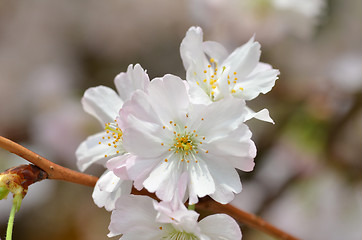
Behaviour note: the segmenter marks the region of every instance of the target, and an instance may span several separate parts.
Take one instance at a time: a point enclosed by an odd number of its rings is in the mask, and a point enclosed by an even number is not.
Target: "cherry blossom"
[[[85,111],[99,120],[104,127],[104,130],[89,137],[81,143],[76,152],[77,160],[77,164],[80,170],[84,171],[91,165],[95,163],[100,164],[105,164],[108,159],[126,153],[122,145],[123,133],[115,121],[119,111],[124,102],[128,100],[136,89],[146,90],[149,81],[149,77],[139,64],[129,66],[126,73],[123,72],[116,76],[114,81],[118,94],[111,88],[103,86],[94,87],[86,90],[82,99],[82,104]],[[108,171],[100,177],[95,188],[92,196],[96,204],[101,207],[105,206],[106,210],[112,210],[116,199],[122,194],[126,193],[130,194],[132,182],[121,179]]]
[[[220,43],[209,41],[203,42],[203,33],[201,27],[191,27],[188,31],[180,46],[180,51],[184,66],[186,70],[186,78],[190,85],[190,93],[197,102],[206,102],[217,101],[224,98],[234,97],[246,100],[251,100],[257,97],[261,93],[266,93],[270,91],[274,85],[279,71],[273,68],[268,64],[259,62],[261,52],[259,43],[254,41],[254,36],[247,43],[236,49],[229,55],[224,47]],[[255,114],[250,108],[247,119],[254,117],[264,121],[273,122],[269,115],[268,111],[264,109]]]
[[[112,212],[111,221],[109,228],[110,232],[107,236],[112,237],[122,234],[121,240],[131,239],[148,240],[157,240],[161,239],[170,240],[182,239],[187,240],[240,240],[242,236],[238,224],[229,216],[225,214],[217,214],[208,216],[198,222],[199,214],[192,210],[187,210],[185,206],[181,203],[178,208],[173,208],[166,203],[162,202],[159,203],[146,196],[140,196],[131,195],[120,197],[116,204],[116,209]]]
[[[120,177],[134,179],[134,186],[139,190],[145,187],[148,191],[153,192],[162,200],[170,202],[177,190],[177,183],[183,174],[187,174],[187,188],[189,203],[193,204],[198,202],[198,197],[209,195],[214,199],[222,203],[230,202],[234,197],[234,193],[241,192],[241,183],[236,168],[245,171],[251,171],[255,165],[253,159],[256,154],[255,144],[251,140],[251,132],[244,122],[247,113],[244,101],[236,98],[226,98],[210,104],[198,104],[192,103],[187,91],[188,83],[173,75],[167,75],[162,78],[152,80],[146,91],[136,91],[130,100],[125,103],[120,111],[117,121],[123,132],[123,146],[127,154],[115,157],[107,162],[107,167]]]

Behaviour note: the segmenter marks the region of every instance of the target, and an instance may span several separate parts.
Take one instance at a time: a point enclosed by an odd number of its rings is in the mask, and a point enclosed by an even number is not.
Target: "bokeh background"
[[[219,41],[231,51],[246,42],[253,34],[262,46],[262,60],[281,70],[280,78],[271,92],[248,103],[254,110],[269,109],[275,125],[255,120],[247,121],[258,149],[255,171],[241,174],[244,189],[232,203],[246,211],[257,214],[278,227],[302,239],[339,239],[362,240],[362,1],[356,0],[183,0],[179,1],[157,0],[114,0],[110,1],[84,0],[24,0],[12,1],[0,0],[0,134],[21,144],[59,164],[76,170],[74,151],[82,140],[102,128],[95,119],[83,112],[79,101],[87,88],[99,85],[113,87],[113,79],[118,73],[126,70],[128,65],[139,63],[146,69],[151,78],[170,73],[185,77],[178,48],[188,28],[196,24],[203,28],[205,40]],[[106,239],[111,214],[93,204],[90,188],[65,182],[46,180],[31,186],[21,208],[15,219],[14,239],[58,240],[63,239],[85,240]],[[26,162],[0,149],[0,171]],[[11,199],[0,201],[0,237],[4,238]],[[242,225],[243,240],[267,240],[273,238]],[[103,171],[103,167],[93,167],[86,172],[99,176]]]

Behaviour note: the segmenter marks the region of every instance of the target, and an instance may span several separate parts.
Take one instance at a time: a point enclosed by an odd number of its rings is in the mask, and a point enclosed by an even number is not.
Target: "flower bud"
[[[10,191],[6,187],[2,186],[0,186],[0,200],[5,199],[6,199],[7,196]]]

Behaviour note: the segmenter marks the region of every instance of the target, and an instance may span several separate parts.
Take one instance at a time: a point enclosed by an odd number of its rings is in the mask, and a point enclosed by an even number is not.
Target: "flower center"
[[[107,135],[102,137],[102,139],[106,145],[107,144],[110,148],[110,150],[106,153],[110,153],[105,155],[104,156],[104,157],[108,157],[108,155],[112,155],[119,154],[121,150],[122,151],[123,151],[122,144],[123,137],[122,139],[123,134],[121,129],[119,128],[117,123],[115,122],[113,123],[106,123],[105,126],[105,130]],[[100,141],[99,144],[102,144],[102,141]]]
[[[162,239],[167,240],[199,240],[199,238],[193,234],[192,233],[188,233],[183,231],[182,232],[178,231],[173,231],[168,235],[163,237]]]
[[[196,82],[199,86],[201,84],[201,86],[204,90],[210,97],[212,99],[213,99],[218,87],[219,73],[220,75],[224,72],[225,68],[226,67],[222,67],[222,70],[220,74],[220,70],[218,73],[218,64],[212,57],[209,61],[211,62],[203,72],[204,74],[203,78],[201,82],[196,81]]]
[[[179,133],[176,131],[172,132],[174,133],[173,145],[170,146],[169,151],[172,151],[180,157],[182,162],[185,161],[189,163],[191,159],[194,159],[196,163],[197,161],[194,155],[198,153],[198,144],[202,144],[203,143],[199,141],[198,136],[195,129],[194,132],[186,132],[186,131]],[[184,127],[187,128],[187,126]]]
[[[170,121],[170,127],[163,126],[163,129],[167,129],[173,131],[173,136],[172,140],[168,143],[167,142],[166,147],[168,144],[168,151],[171,152],[171,155],[177,155],[181,162],[189,163],[191,161],[198,162],[198,158],[196,155],[201,151],[208,153],[207,149],[206,152],[202,146],[203,142],[202,141],[206,138],[198,135],[196,130],[188,130],[188,126],[180,126],[172,121]],[[160,144],[165,147],[165,142]],[[167,158],[163,161],[168,162]],[[188,117],[188,114],[185,115]]]
[[[186,154],[190,151],[195,147],[197,147],[197,144],[194,144],[192,139],[192,135],[187,134],[185,133],[184,135],[180,137],[178,135],[175,139],[175,148]],[[176,134],[179,135],[181,134]]]
[[[219,92],[219,88],[218,90],[219,85],[218,80],[220,79],[226,68],[227,67],[223,66],[221,71],[218,70],[218,63],[212,58],[211,57],[210,62],[210,64],[206,67],[208,68],[203,71],[204,74],[202,81],[196,81],[196,82],[209,96],[212,100],[216,99]],[[244,88],[240,86],[239,87],[240,83],[238,84],[237,72],[235,72],[231,74],[228,74],[227,79],[227,83],[228,83],[231,94],[234,94],[244,90]],[[196,76],[196,71],[195,74]]]

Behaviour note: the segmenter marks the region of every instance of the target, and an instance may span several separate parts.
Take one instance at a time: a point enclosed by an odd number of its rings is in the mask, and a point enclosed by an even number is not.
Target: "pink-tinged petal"
[[[168,202],[172,200],[177,192],[177,187],[180,176],[183,171],[183,163],[177,157],[170,156],[167,160],[163,160],[155,169],[153,169],[148,178],[143,183],[144,187],[150,192],[156,192],[157,197],[162,200]]]
[[[182,42],[180,46],[180,52],[184,67],[187,71],[191,66],[195,65],[204,66],[206,67],[208,65],[208,61],[204,53],[202,45],[203,43],[203,33],[201,28],[199,27],[191,27],[187,32],[185,37]]]
[[[189,105],[189,99],[186,88],[185,83],[182,79],[176,76],[168,74],[161,79],[154,79],[148,87],[149,100],[158,117],[168,123],[171,120],[177,119],[186,114],[187,109]]]
[[[116,120],[120,128],[124,131],[129,127],[134,126],[133,122],[129,120],[129,116],[133,116],[143,121],[161,125],[161,121],[156,114],[156,112],[151,104],[149,97],[146,93],[138,89],[132,96],[131,100],[126,102],[123,106],[119,112],[119,115]]]
[[[134,92],[139,89],[144,91],[147,87],[150,81],[148,76],[145,70],[138,64],[136,64],[133,68],[132,64],[127,67],[127,72],[123,72],[117,75],[114,81],[114,83],[121,99],[125,102],[125,101],[129,100]]]
[[[131,179],[134,180],[134,186],[137,190],[141,190],[143,187],[143,183],[148,177],[151,171],[156,167],[160,160],[161,159],[155,158],[157,159],[149,158],[142,158],[135,156],[134,156],[127,161],[127,172]]]
[[[161,144],[165,141],[157,133],[163,131],[162,127],[151,123],[140,121],[136,118],[131,117],[128,119],[139,124],[137,128],[127,128],[123,133],[123,146],[126,151],[138,156],[142,157],[151,158],[158,157],[165,153],[168,150]]]
[[[227,161],[232,167],[240,169],[244,171],[249,171],[253,170],[255,164],[254,159],[256,155],[256,148],[254,143],[251,139],[251,132],[248,127],[244,124],[240,124],[236,129],[223,137],[216,139],[213,141],[208,142],[205,148],[209,151],[210,154],[216,157],[218,161],[224,163]]]
[[[97,182],[92,195],[93,199],[95,203],[98,207],[104,207],[108,211],[112,211],[115,207],[115,203],[121,195],[127,195],[131,193],[132,185],[132,181],[125,181],[121,179],[114,175],[112,171],[106,171],[100,178]]]
[[[199,225],[201,229],[202,234],[203,234],[207,235],[210,239],[215,240],[241,240],[242,238],[242,234],[239,226],[234,219],[229,216],[225,214],[215,214],[210,216],[206,217],[199,222]]]
[[[242,88],[243,90],[237,92],[238,97],[240,97],[246,100],[251,100],[255,98],[261,93],[265,94],[266,93],[270,91],[275,84],[275,81],[279,78],[277,77],[279,74],[279,70],[273,69],[268,69],[263,71],[256,70],[256,72],[251,73],[251,74],[244,79],[243,79],[235,85],[236,90],[237,89]]]
[[[254,38],[251,38],[247,43],[240,47],[234,50],[222,64],[224,66],[230,66],[230,71],[231,73],[235,72],[238,74],[234,75],[239,78],[244,78],[250,74],[254,69],[257,65],[259,61],[261,53],[260,49],[260,45],[258,42],[254,42]]]
[[[119,111],[123,104],[123,102],[115,91],[110,88],[103,86],[99,86],[97,87],[93,87],[86,90],[83,97],[81,101],[83,106],[83,108],[86,112],[90,114],[99,120],[103,126],[107,123],[113,122],[118,114]]]
[[[189,178],[190,176],[189,185],[189,194],[190,192],[189,204],[195,204],[199,201],[196,197],[196,196],[200,197],[200,198],[211,194],[215,192],[215,185],[212,174],[210,172],[207,164],[204,160],[200,159],[199,159],[197,163],[192,161],[191,160],[188,164]]]
[[[149,231],[150,235],[154,231],[159,230],[158,225],[155,221],[157,213],[153,207],[153,201],[151,198],[144,196],[138,196],[131,195],[127,196],[122,196],[116,201],[115,208],[116,208],[112,213],[111,218],[111,222],[109,226],[110,232],[108,236],[115,236],[121,234],[127,235],[128,233],[131,234],[136,230],[140,230]]]
[[[267,109],[263,109],[257,112],[255,112],[249,108],[247,107],[246,106],[247,111],[248,111],[246,116],[245,121],[249,120],[253,118],[255,118],[262,121],[269,122],[273,124],[275,124],[272,118],[270,117],[269,112]]]
[[[233,130],[244,120],[246,112],[245,107],[245,103],[242,99],[228,98],[213,103],[208,105],[202,112],[199,110],[195,109],[195,115],[199,114],[199,118],[201,118],[197,120],[201,123],[197,129],[198,134],[206,137],[206,141],[210,141],[215,138],[219,138],[230,133]],[[195,125],[199,122],[195,121]]]
[[[115,156],[116,156],[116,151],[108,146],[108,143],[112,143],[112,139],[102,139],[102,137],[106,136],[106,132],[104,131],[90,136],[80,144],[76,151],[77,163],[78,168],[82,171],[84,171],[91,165],[95,163],[103,165],[105,164],[107,160]],[[123,155],[123,152],[118,153]],[[101,144],[98,143],[101,142]],[[104,156],[107,155],[107,157]]]
[[[225,204],[230,202],[234,199],[234,195],[241,192],[242,188],[241,182],[238,174],[234,167],[230,164],[223,162],[216,156],[211,155],[209,151],[208,158],[204,161],[207,161],[210,173],[213,177],[215,184],[215,192],[209,195],[215,200],[223,204]]]
[[[132,161],[134,161],[135,156],[132,155],[128,153],[127,154],[120,156],[118,156],[108,160],[106,164],[107,168],[112,171],[118,177],[123,180],[129,180],[131,179],[128,174],[128,168],[132,166]]]

